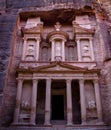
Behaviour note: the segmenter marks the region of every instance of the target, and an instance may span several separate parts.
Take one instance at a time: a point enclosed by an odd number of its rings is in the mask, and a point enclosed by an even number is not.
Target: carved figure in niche
[[[83,56],[89,56],[90,54],[89,45],[84,45],[83,48]]]
[[[95,95],[94,85],[92,81],[88,80],[89,81],[85,81],[85,93],[86,103],[87,117],[91,120],[95,119],[97,116],[96,104]]]
[[[30,109],[30,105],[28,101],[24,101],[24,99],[21,104],[21,106],[22,110],[29,111]]]
[[[95,109],[96,107],[95,101],[93,100],[89,100],[88,103],[88,108],[91,109]]]
[[[56,31],[60,31],[62,25],[58,22],[57,21],[55,27]]]
[[[29,44],[27,48],[26,60],[30,60],[28,61],[34,60],[34,45],[33,44]]]
[[[56,41],[55,46],[55,59],[58,61],[60,61],[62,57],[62,48],[61,41]]]
[[[91,57],[90,50],[89,41],[87,40],[82,40],[81,43],[82,41],[82,46],[81,47],[82,51],[82,55],[83,61],[91,61]]]

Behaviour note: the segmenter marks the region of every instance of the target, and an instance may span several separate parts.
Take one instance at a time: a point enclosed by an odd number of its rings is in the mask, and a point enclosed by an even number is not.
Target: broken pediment
[[[28,18],[27,22],[26,23],[25,28],[27,29],[35,27],[39,25],[43,25],[43,21],[42,23],[40,17],[35,17],[37,18]]]
[[[94,28],[90,28],[90,29],[79,25],[79,24],[74,21],[73,20],[74,33],[77,34],[79,33],[84,34],[94,34],[94,30],[95,32]]]
[[[43,32],[43,28],[42,24],[40,25],[38,25],[34,27],[30,28],[26,29],[28,28],[22,28],[23,35],[24,34],[35,34],[42,33]]]
[[[22,28],[23,35],[24,34],[36,34],[44,32],[43,31],[43,21],[42,23],[39,17],[37,18],[29,18],[26,23],[25,27]]]

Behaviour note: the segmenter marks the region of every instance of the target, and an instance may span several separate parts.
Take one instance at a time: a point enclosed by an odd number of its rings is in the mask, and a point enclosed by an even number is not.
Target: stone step
[[[0,127],[0,130],[111,130],[111,127],[105,126],[106,125],[102,126],[72,126],[74,127],[70,126],[72,127],[67,127],[64,125],[54,125],[51,127],[27,127],[23,126],[25,127],[21,126],[7,127],[8,128],[4,127]]]

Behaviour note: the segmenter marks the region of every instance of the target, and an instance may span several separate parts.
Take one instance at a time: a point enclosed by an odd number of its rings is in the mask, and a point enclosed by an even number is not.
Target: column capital
[[[33,83],[37,83],[38,79],[33,79]]]
[[[35,38],[35,40],[40,42],[41,40],[41,38],[37,37],[39,38]]]
[[[90,37],[89,40],[92,41],[93,39],[93,37]]]
[[[23,82],[24,80],[24,78],[20,77],[18,78],[17,79],[18,82]]]
[[[24,37],[23,40],[26,41],[29,39],[26,37]]]
[[[81,83],[84,83],[85,79],[79,79],[80,84]]]
[[[80,38],[76,37],[76,41],[80,41]]]
[[[99,80],[98,79],[94,79],[93,82],[95,83],[99,83]]]
[[[38,79],[34,77],[32,80],[38,80]]]
[[[66,82],[69,83],[73,80],[71,79],[66,79]]]
[[[53,39],[48,40],[52,43],[54,43],[56,41]]]
[[[50,78],[46,78],[46,81],[51,81],[53,79]]]
[[[64,43],[67,41],[64,37],[62,40],[63,44]]]

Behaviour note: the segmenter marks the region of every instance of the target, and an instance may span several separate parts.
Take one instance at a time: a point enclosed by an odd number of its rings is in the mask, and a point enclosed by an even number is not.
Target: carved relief
[[[91,49],[90,51],[90,45],[88,40],[81,40],[81,50],[82,54],[81,54],[83,62],[84,61],[91,61],[91,51],[90,53]]]
[[[95,109],[96,107],[95,101],[93,100],[89,100],[88,103],[88,108],[91,109]]]
[[[25,60],[28,61],[33,61],[35,58],[35,40],[28,40],[27,42],[26,53]]]
[[[21,104],[21,109],[27,111],[31,110],[30,109],[30,105],[29,101],[25,100],[27,101],[23,100]]]
[[[62,25],[58,22],[57,21],[55,26],[54,26],[56,30],[56,31],[60,31]]]
[[[31,91],[32,85],[31,81],[25,81],[23,85],[22,94],[21,102],[20,111],[19,118],[19,122],[24,123],[25,123],[29,122],[30,116],[31,102]]]
[[[56,41],[55,44],[55,58],[57,61],[60,60],[58,61],[62,60],[62,43],[61,42],[63,41]]]
[[[85,92],[86,104],[87,114],[87,118],[91,120],[92,119],[98,118],[97,117],[96,104],[95,97],[95,93],[93,85],[94,84],[90,81],[85,81]]]

